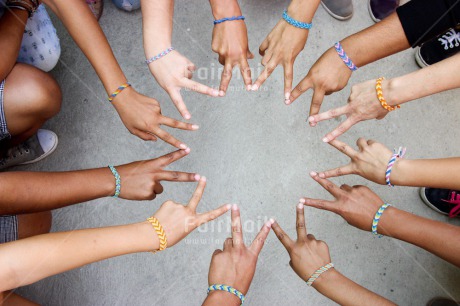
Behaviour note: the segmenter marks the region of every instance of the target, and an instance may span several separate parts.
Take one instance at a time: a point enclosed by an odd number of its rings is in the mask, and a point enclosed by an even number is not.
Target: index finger
[[[190,150],[188,147],[187,149],[183,149],[172,152],[152,160],[157,167],[163,168],[183,157],[189,154]]]
[[[354,149],[345,143],[337,139],[336,139],[329,141],[330,146],[331,145],[338,150],[349,157],[352,158],[358,154]]]
[[[184,88],[203,94],[216,97],[220,94],[219,93],[216,89],[213,89],[205,85],[190,79],[184,78],[183,81]]]
[[[299,83],[290,94],[289,101],[285,101],[288,102],[285,104],[290,104],[295,101],[298,97],[306,91],[312,88],[313,85],[308,76],[307,76],[300,82]]]
[[[204,191],[206,184],[206,177],[201,177],[195,190],[187,206],[188,207],[194,211],[196,211],[196,208],[200,201],[204,192]]]
[[[242,227],[239,208],[235,203],[232,207],[231,214],[231,226],[232,232],[233,246],[236,247],[240,247],[244,246],[243,236],[242,231]]]
[[[163,130],[159,127],[157,127],[150,133],[152,133],[164,141],[177,148],[184,149],[188,148],[186,147],[188,146],[177,139],[167,132]]]
[[[292,246],[294,243],[291,239],[278,224],[276,221],[272,224],[272,228],[275,233],[277,237],[289,253],[291,252]]]
[[[273,72],[277,66],[279,64],[277,63],[276,63],[273,57],[272,58],[269,62],[265,67],[265,68],[259,76],[252,87],[253,92],[254,91],[257,91],[260,87]]]
[[[340,188],[330,181],[326,179],[319,177],[318,173],[314,172],[310,172],[311,177],[316,181],[325,189],[332,195],[336,198],[338,198],[341,196],[344,191],[340,189]]]
[[[191,173],[175,171],[161,171],[156,175],[156,179],[159,181],[164,181],[185,182],[190,182],[197,181],[200,179],[200,175],[196,173]]]
[[[240,64],[240,68],[241,74],[243,78],[247,90],[250,90],[252,84],[251,71],[250,69],[246,58],[242,58]]]
[[[325,95],[325,94],[322,90],[318,89],[315,89],[313,95],[311,102],[310,109],[310,116],[318,114]]]
[[[271,219],[264,224],[254,240],[251,244],[249,248],[249,250],[255,254],[257,256],[258,256],[264,245],[264,243],[270,231],[271,226],[274,221],[275,220]]]
[[[233,68],[231,64],[227,63],[226,62],[221,76],[220,90],[219,94],[220,96],[224,96],[228,88],[228,85],[232,77],[232,70]]]
[[[307,233],[305,221],[304,210],[304,206],[301,202],[297,205],[296,212],[296,222],[297,240],[300,241],[305,241],[307,237]]]
[[[310,124],[310,125],[314,126],[319,122],[330,119],[335,118],[348,113],[349,105],[348,103],[347,105],[337,108],[326,111],[309,117],[308,120]]]

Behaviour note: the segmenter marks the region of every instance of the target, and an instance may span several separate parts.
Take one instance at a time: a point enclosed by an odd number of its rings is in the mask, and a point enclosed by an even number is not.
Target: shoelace
[[[448,216],[452,218],[458,216],[460,213],[460,194],[458,194],[454,191],[453,190],[450,194],[450,199],[446,200],[443,199],[441,200],[450,204],[456,205],[451,209]]]
[[[450,48],[458,47],[460,44],[460,32],[457,32],[453,29],[451,29],[443,35],[441,36],[443,37],[438,38],[438,42],[439,40],[446,51],[447,50]]]
[[[30,149],[28,145],[24,142],[14,147],[9,149],[7,152],[6,157],[0,159],[0,165],[4,165],[8,161],[15,158],[19,155],[20,156],[24,154],[28,154],[30,151]]]

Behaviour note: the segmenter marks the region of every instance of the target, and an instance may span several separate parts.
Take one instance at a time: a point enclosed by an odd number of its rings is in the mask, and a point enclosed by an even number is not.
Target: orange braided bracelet
[[[167,248],[167,240],[165,232],[163,228],[159,222],[155,217],[150,217],[146,220],[149,222],[150,222],[157,234],[159,239],[160,245],[159,250],[157,251],[161,251]],[[156,251],[153,251],[153,253],[156,253]]]
[[[394,106],[388,105],[384,97],[383,96],[382,85],[382,81],[386,78],[382,77],[381,77],[376,80],[376,84],[375,88],[376,88],[377,97],[382,107],[389,111],[389,112],[394,110],[401,107],[399,106],[401,105],[396,105]]]

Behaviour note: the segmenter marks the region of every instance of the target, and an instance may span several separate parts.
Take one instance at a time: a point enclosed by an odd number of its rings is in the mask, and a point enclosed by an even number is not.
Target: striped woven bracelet
[[[286,22],[295,27],[303,29],[307,29],[307,30],[311,29],[313,24],[311,23],[307,23],[295,20],[287,14],[287,10],[284,10],[283,14],[283,18]]]
[[[348,56],[344,50],[340,42],[336,42],[334,45],[334,47],[338,55],[349,69],[352,71],[356,71],[358,68],[352,61]]]
[[[216,284],[209,286],[207,290],[207,294],[208,294],[213,291],[225,291],[235,295],[236,296],[241,300],[241,305],[243,305],[245,298],[244,294],[239,291],[236,289],[230,286],[219,284]]]
[[[238,16],[226,17],[221,19],[215,20],[213,21],[214,25],[222,23],[226,21],[244,20],[245,20],[245,17],[241,15],[242,16]]]
[[[382,107],[389,111],[389,112],[400,108],[400,105],[398,105],[392,106],[387,104],[386,100],[383,95],[382,86],[382,82],[385,78],[383,77],[381,77],[376,80],[376,87],[375,85],[377,97]]]
[[[398,157],[399,158],[403,158],[406,152],[406,148],[401,147],[400,146],[398,150],[394,149],[394,152],[388,163],[387,168],[385,173],[385,177],[386,183],[389,187],[394,187],[394,186],[390,181],[390,177],[392,169]]]
[[[323,273],[327,271],[332,268],[334,268],[334,264],[332,262],[328,264],[324,266],[323,266],[314,272],[307,281],[308,282],[306,282],[308,286],[312,286],[312,285],[317,278]]]
[[[372,224],[372,233],[380,238],[384,235],[378,234],[377,229],[377,228],[380,218],[387,207],[391,206],[391,204],[385,203],[378,209],[378,210],[375,215]]]
[[[149,217],[147,220],[153,227],[158,236],[160,245],[158,251],[161,251],[162,251],[167,248],[167,238],[164,230],[162,226],[159,222],[158,219],[152,216],[153,217]],[[151,252],[155,254],[157,251],[153,251]]]
[[[154,56],[150,58],[145,60],[145,62],[147,65],[165,56],[175,49],[174,47],[169,47],[169,48]]]
[[[125,83],[121,85],[110,95],[109,94],[108,101],[111,102],[112,102],[115,97],[122,91],[126,88],[131,86],[132,85],[128,82],[126,83]]]
[[[114,175],[115,179],[115,183],[116,187],[115,188],[115,192],[113,196],[111,197],[118,198],[121,190],[121,180],[120,176],[117,171],[115,167],[111,165],[110,165],[108,166],[113,175]]]

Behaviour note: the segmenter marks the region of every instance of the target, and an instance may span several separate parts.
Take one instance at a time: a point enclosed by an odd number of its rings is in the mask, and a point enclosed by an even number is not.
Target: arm
[[[308,234],[306,229],[303,204],[299,203],[296,209],[296,219],[297,241],[293,241],[276,222],[272,226],[273,230],[290,255],[290,264],[292,268],[301,279],[307,282],[310,276],[314,274],[316,270],[331,262],[328,246],[325,242],[317,240],[312,234]],[[325,272],[313,282],[312,286],[320,293],[337,303],[341,305],[395,305],[395,304],[357,284],[338,272],[334,267]]]
[[[228,21],[214,25],[212,39],[212,50],[219,55],[218,60],[224,67],[221,78],[219,96],[225,95],[232,76],[232,71],[235,66],[239,66],[247,91],[250,90],[252,84],[251,73],[247,59],[251,59],[255,56],[249,51],[248,44],[247,30],[244,20],[237,20],[233,21]],[[227,17],[240,16],[242,13],[237,0],[210,0],[210,3],[213,15],[216,20]]]
[[[383,94],[388,104],[392,106],[399,105],[427,96],[435,94],[444,91],[460,87],[460,76],[458,72],[460,69],[460,53],[447,59],[420,70],[402,76],[387,80],[382,81],[382,88]],[[352,87],[350,96],[347,105],[312,116],[308,120],[311,126],[315,126],[318,122],[346,115],[347,119],[334,130],[326,135],[324,139],[328,142],[340,136],[358,122],[373,119],[383,119],[389,112],[381,106],[376,94],[376,80],[370,80]]]
[[[94,229],[88,229],[41,235],[4,244],[0,246],[0,262],[9,264],[0,265],[0,292],[29,284],[50,276],[94,262],[112,257],[132,253],[159,250],[159,239],[152,226],[148,221],[135,224]],[[171,247],[180,241],[199,226],[220,216],[229,210],[229,204],[203,214],[196,214],[196,208],[202,196],[206,183],[205,179],[201,179],[188,205],[184,206],[170,201],[165,202],[154,215],[159,221],[163,228],[167,238],[167,247]],[[40,254],[40,264],[37,266],[37,254]]]
[[[45,173],[41,172],[10,172],[0,173],[0,214],[17,214],[44,211],[50,210],[103,197],[115,195],[115,178],[108,168],[95,169],[66,172]],[[121,198],[132,200],[151,200],[163,191],[162,180],[184,182],[196,181],[200,178],[199,174],[164,170],[164,167],[188,154],[189,150],[179,150],[156,159],[136,162],[116,167],[121,179]]]
[[[118,63],[102,30],[89,9],[85,2],[78,0],[43,0],[55,13],[63,23],[76,43],[86,56],[101,80],[108,95],[112,94],[119,86],[127,82],[126,78]],[[131,86],[122,91],[114,98],[112,103],[124,124],[130,132],[144,140],[157,140],[157,137],[178,148],[186,148],[186,145],[173,137],[168,133],[161,129],[161,125],[188,130],[196,130],[199,126],[188,124],[163,116],[158,101],[138,93]]]
[[[174,50],[162,58],[153,62],[148,65],[150,71],[162,88],[168,93],[176,107],[185,119],[190,119],[191,117],[179,91],[184,88],[215,97],[218,96],[218,91],[194,81],[191,79],[193,72],[196,68],[192,62],[183,56],[176,50]],[[172,47],[172,32],[173,24],[174,4],[174,0],[163,0],[157,1],[141,0],[143,23],[143,36],[145,56],[149,59]]]
[[[460,157],[452,158],[417,160],[402,159],[398,158],[393,166],[390,177],[391,183],[396,185],[421,187],[444,188],[460,190]],[[355,150],[348,145],[336,139],[328,143],[352,159],[349,164],[333,169],[318,173],[321,178],[327,178],[351,174],[356,174],[374,182],[380,184],[386,184],[385,175],[388,163],[393,153],[382,144],[371,140],[366,140],[360,137],[357,142],[359,151]]]
[[[378,224],[378,233],[402,240],[420,247],[453,264],[460,267],[460,227],[420,217],[389,206],[382,215]],[[359,186],[351,187],[343,184],[340,188],[326,179],[320,178],[316,173],[312,173],[312,177],[331,194],[335,197],[335,201],[320,200],[308,198],[300,199],[306,205],[330,211],[340,215],[351,225],[366,231],[371,231],[373,219],[380,206],[384,204],[382,200],[368,188],[364,186]]]

